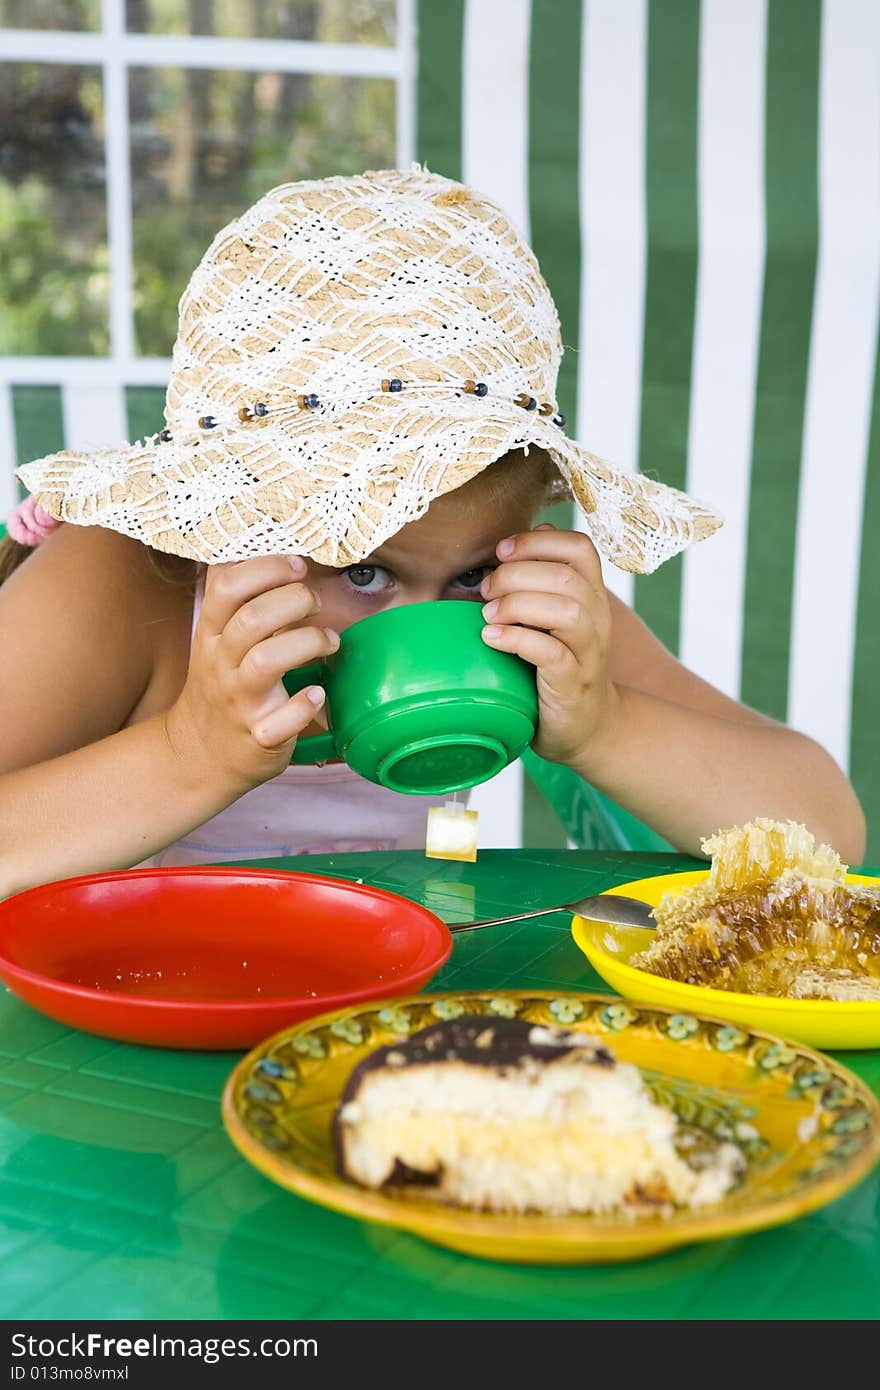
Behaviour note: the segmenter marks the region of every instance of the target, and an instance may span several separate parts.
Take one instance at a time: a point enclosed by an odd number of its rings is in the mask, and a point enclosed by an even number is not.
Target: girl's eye
[[[494,566],[487,566],[478,567],[471,569],[456,577],[454,582],[456,585],[469,590],[478,590],[482,581],[488,574],[492,573]]]
[[[390,577],[387,571],[378,566],[362,564],[348,567],[345,572],[351,584],[362,592],[377,593],[386,586]]]

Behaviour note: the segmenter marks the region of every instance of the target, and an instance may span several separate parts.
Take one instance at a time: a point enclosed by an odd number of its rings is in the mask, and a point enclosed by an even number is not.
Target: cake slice
[[[597,1038],[520,1019],[490,1018],[480,1015],[439,1023],[365,1056],[351,1072],[334,1117],[337,1169],[345,1178],[372,1189],[405,1190],[465,1208],[503,1212],[655,1214],[716,1201],[729,1189],[745,1165],[738,1146],[714,1141],[687,1160],[693,1133],[685,1133],[673,1111],[653,1100],[636,1066],[617,1061],[612,1051]]]
[[[828,845],[818,845],[802,824],[761,819],[720,832],[702,843],[703,852],[712,857],[708,879],[677,894],[666,894],[654,911],[658,929],[648,948],[629,959],[631,965],[677,981],[731,991],[795,998],[880,1001],[880,892],[873,886],[846,884],[846,866]]]

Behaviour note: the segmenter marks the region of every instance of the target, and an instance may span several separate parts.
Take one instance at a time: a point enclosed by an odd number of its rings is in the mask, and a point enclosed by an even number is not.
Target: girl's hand
[[[337,649],[339,634],[316,623],[320,600],[303,581],[307,567],[300,557],[274,556],[208,567],[204,599],[194,635],[186,684],[167,718],[168,734],[175,747],[242,792],[280,773],[289,763],[297,737],[309,724],[325,701],[323,688],[312,685],[289,698],[280,678],[285,671],[305,665]]]
[[[501,541],[495,549],[500,563],[481,585],[486,623],[482,636],[489,646],[516,654],[536,667],[540,725],[532,746],[541,757],[571,766],[589,764],[590,750],[610,727],[616,708],[616,691],[609,675],[611,615],[598,555],[588,536],[544,525]]]

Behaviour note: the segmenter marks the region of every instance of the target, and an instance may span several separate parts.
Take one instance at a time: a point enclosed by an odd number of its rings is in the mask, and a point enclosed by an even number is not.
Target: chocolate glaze
[[[438,1165],[437,1169],[427,1171],[414,1168],[396,1157],[393,1168],[384,1185],[388,1187],[405,1187],[409,1186],[430,1187],[439,1186],[442,1175],[442,1166]]]
[[[422,1029],[400,1042],[382,1047],[366,1055],[353,1069],[342,1095],[341,1104],[353,1098],[365,1073],[381,1068],[398,1068],[435,1063],[455,1062],[484,1067],[515,1066],[528,1059],[549,1062],[574,1050],[600,1066],[614,1066],[614,1054],[600,1043],[569,1030],[538,1024],[517,1018],[496,1018],[483,1015],[464,1015]]]

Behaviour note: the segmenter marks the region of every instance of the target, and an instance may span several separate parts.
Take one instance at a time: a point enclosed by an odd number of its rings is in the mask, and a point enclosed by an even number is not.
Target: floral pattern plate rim
[[[733,992],[671,980],[628,964],[631,957],[646,946],[644,930],[616,926],[574,916],[571,935],[599,976],[622,996],[684,1011],[719,1015],[744,1026],[765,1029],[822,1049],[870,1049],[880,1047],[880,1001],[859,1001],[803,1000]],[[656,906],[664,893],[678,892],[707,878],[709,870],[697,870],[654,876],[615,886],[606,893],[630,895]],[[846,874],[846,882],[880,886],[880,879],[858,874]]]
[[[303,1197],[355,1218],[402,1229],[434,1243],[484,1258],[531,1263],[566,1264],[631,1260],[690,1243],[732,1236],[787,1222],[833,1200],[859,1182],[880,1158],[880,1103],[860,1079],[832,1059],[769,1033],[736,1027],[722,1019],[639,1005],[604,994],[572,993],[534,989],[420,994],[319,1015],[274,1035],[242,1058],[230,1075],[223,1092],[223,1120],[231,1140],[247,1160],[273,1181]],[[666,1218],[553,1217],[464,1211],[424,1199],[369,1191],[338,1176],[334,1166],[331,1120],[349,1071],[366,1053],[439,1020],[467,1013],[524,1017],[537,1023],[555,1023],[603,1037],[620,1059],[639,1065],[656,1098],[673,1106],[684,1121],[740,1144],[748,1163],[739,1188],[713,1207],[677,1212]]]

